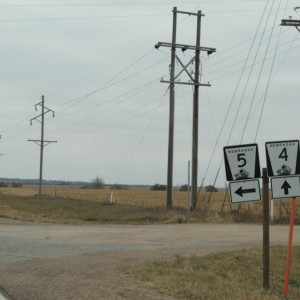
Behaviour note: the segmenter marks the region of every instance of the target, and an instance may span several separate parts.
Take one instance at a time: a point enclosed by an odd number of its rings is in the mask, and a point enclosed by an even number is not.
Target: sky
[[[299,1],[277,0],[221,0],[191,1],[93,0],[87,1],[59,0],[0,0],[0,57],[1,61],[0,78],[1,103],[0,118],[0,177],[17,178],[38,178],[40,147],[27,139],[41,139],[41,125],[38,117],[30,125],[30,120],[40,115],[40,106],[36,106],[44,94],[45,106],[56,113],[45,114],[45,139],[56,143],[50,143],[44,150],[43,178],[49,180],[90,181],[97,176],[102,177],[107,184],[167,184],[167,168],[169,101],[169,84],[159,82],[162,78],[169,81],[170,48],[165,47],[155,48],[157,42],[172,42],[172,10],[174,6],[180,11],[193,12],[202,11],[201,34],[201,46],[215,48],[217,52],[208,56],[206,52],[201,52],[201,83],[211,83],[210,87],[200,87],[199,106],[199,150],[198,183],[222,185],[226,182],[223,159],[223,146],[258,143],[261,167],[266,165],[264,142],[299,139],[300,118],[299,85],[299,60],[300,32],[294,27],[280,27],[281,19],[300,19]],[[188,180],[188,163],[191,159],[193,86],[177,84],[175,88],[175,117],[173,186],[186,184]],[[177,43],[196,45],[196,16],[178,13],[177,20]],[[191,50],[182,52],[179,48],[176,52],[181,61],[186,64],[192,59],[195,53]],[[189,79],[183,74],[179,79],[184,82]],[[182,69],[177,61],[176,74]],[[187,68],[193,73],[194,64]]]

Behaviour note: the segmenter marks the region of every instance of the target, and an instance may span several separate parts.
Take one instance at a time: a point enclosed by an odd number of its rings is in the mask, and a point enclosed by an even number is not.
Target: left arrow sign
[[[258,201],[261,199],[260,194],[260,189],[259,180],[257,179],[253,179],[251,180],[244,180],[234,181],[229,183],[229,189],[231,201],[233,203],[250,202],[254,201]]]
[[[249,193],[256,193],[256,189],[255,188],[249,189],[243,189],[241,185],[241,187],[235,191],[235,193],[242,197],[243,197],[244,194]]]

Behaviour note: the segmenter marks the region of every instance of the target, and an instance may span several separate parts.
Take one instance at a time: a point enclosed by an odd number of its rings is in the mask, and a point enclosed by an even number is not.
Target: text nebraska
[[[255,151],[255,149],[253,148],[238,148],[234,149],[228,150],[228,153],[232,154],[233,153],[242,153]]]

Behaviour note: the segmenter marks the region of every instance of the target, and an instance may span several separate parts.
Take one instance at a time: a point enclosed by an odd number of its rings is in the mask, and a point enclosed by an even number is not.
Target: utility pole
[[[193,210],[196,206],[197,198],[197,184],[198,162],[198,122],[199,100],[199,86],[210,86],[210,84],[201,84],[199,79],[200,75],[200,51],[205,51],[209,55],[216,51],[216,48],[200,47],[201,16],[204,16],[200,10],[196,13],[191,12],[179,11],[174,6],[173,11],[173,24],[172,43],[159,42],[154,46],[157,49],[162,46],[171,48],[170,80],[168,81],[162,79],[161,82],[170,84],[170,100],[169,123],[169,135],[168,158],[167,192],[167,208],[172,210],[173,198],[173,161],[174,129],[175,94],[175,84],[185,84],[194,86],[193,105],[193,122],[192,145],[192,175],[191,186],[192,196],[191,203]],[[185,14],[192,16],[197,16],[197,27],[196,46],[176,43],[176,31],[177,15],[178,13]],[[176,54],[176,49],[181,49],[183,52],[187,50],[195,50],[195,55],[187,64],[183,64],[182,62]],[[176,81],[177,79],[184,71],[190,77],[190,82]],[[195,60],[195,67],[194,78],[187,69],[188,66],[194,62]],[[175,63],[177,60],[183,69],[175,76]]]
[[[44,139],[44,116],[51,111],[54,118],[54,111],[44,106],[45,99],[44,101],[44,95],[42,95],[42,101],[36,104],[35,107],[36,112],[39,105],[41,108],[41,114],[31,119],[30,118],[30,123],[32,126],[32,121],[35,120],[41,123],[41,138],[38,140],[28,139],[28,141],[34,142],[40,146],[40,159],[39,180],[39,190],[38,194],[41,198],[42,192],[42,188],[43,168],[43,163],[44,147],[51,143],[57,143],[57,141],[53,141],[47,140]]]
[[[198,129],[199,117],[198,119],[199,111],[199,85],[200,81],[199,77],[200,73],[200,44],[201,22],[201,11],[197,16],[197,33],[196,40],[195,63],[195,78],[194,80],[195,84],[194,88],[193,105],[193,115],[192,138],[192,173],[191,192],[191,196],[192,202],[191,200],[192,209],[195,209],[197,204],[197,188],[198,166]]]
[[[169,132],[168,149],[167,184],[167,208],[172,210],[173,204],[173,164],[174,142],[174,125],[175,103],[175,86],[174,82],[175,72],[176,47],[177,12],[177,9],[178,8],[174,7],[173,12],[172,43],[171,54],[170,77],[169,109]]]

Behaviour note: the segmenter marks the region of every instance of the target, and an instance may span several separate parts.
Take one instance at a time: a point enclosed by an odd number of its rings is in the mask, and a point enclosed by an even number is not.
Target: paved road
[[[214,252],[262,246],[262,225],[226,224],[197,224],[151,225],[136,226],[128,225],[111,225],[81,226],[23,223],[0,219],[0,264],[1,268],[0,277],[0,289],[13,299],[171,299],[170,297],[149,292],[140,287],[131,279],[125,276],[119,270],[127,266],[140,264],[146,261],[173,257],[177,255],[204,255]],[[289,226],[270,226],[270,244],[287,244]],[[294,244],[300,244],[300,227],[296,226],[294,230]]]

